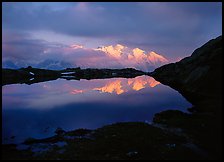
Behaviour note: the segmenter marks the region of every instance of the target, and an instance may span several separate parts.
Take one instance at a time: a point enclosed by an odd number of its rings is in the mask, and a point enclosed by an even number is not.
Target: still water
[[[129,79],[123,78],[102,79],[84,80],[69,80],[61,79],[29,85],[23,84],[6,85],[2,87],[2,139],[3,143],[19,143],[30,137],[37,138],[44,138],[54,135],[55,128],[60,127],[67,131],[82,128],[93,129],[101,127],[105,125],[120,122],[138,121],[145,122],[151,122],[154,114],[169,109],[175,109],[184,111],[191,106],[178,92],[158,82],[151,77],[147,76],[137,76],[139,77]]]

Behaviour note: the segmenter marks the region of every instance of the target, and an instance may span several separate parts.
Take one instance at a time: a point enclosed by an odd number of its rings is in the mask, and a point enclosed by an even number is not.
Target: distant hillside
[[[20,83],[31,84],[52,80],[57,80],[55,79],[61,78],[69,80],[73,80],[88,79],[86,80],[95,79],[114,78],[118,77],[127,78],[131,78],[142,75],[146,75],[147,73],[131,68],[119,69],[90,69],[92,68],[84,69],[79,68],[81,67],[73,68],[67,68],[63,70],[53,70],[45,69],[33,68],[30,66],[26,67],[28,68],[13,69],[3,68],[2,71],[2,77],[3,75],[2,84],[3,86],[9,84],[16,84]]]
[[[18,69],[24,67],[31,66],[36,68],[40,68],[54,70],[60,70],[62,69],[74,67],[76,65],[72,65],[71,63],[63,61],[48,59],[45,60],[36,64],[28,64],[24,62],[15,62],[8,60],[2,62],[2,64],[3,68],[16,69]]]

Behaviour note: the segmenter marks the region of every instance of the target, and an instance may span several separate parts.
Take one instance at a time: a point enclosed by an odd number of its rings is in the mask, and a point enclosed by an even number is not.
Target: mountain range
[[[44,58],[43,56],[42,61],[35,63],[28,61],[23,61],[19,60],[15,61],[11,60],[3,60],[3,68],[7,68],[16,69],[23,67],[32,66],[32,67],[48,69],[54,70],[58,70],[67,68],[76,67],[78,66],[82,68],[124,68],[128,67],[133,68],[144,71],[151,71],[160,66],[170,62],[163,56],[153,51],[147,52],[139,48],[132,48],[119,44],[112,46],[113,45],[98,47],[97,49],[91,48],[86,48],[82,46],[77,46],[73,45],[69,47],[70,54],[64,54],[63,48],[60,52],[62,57],[58,57]],[[54,56],[53,53],[50,55]]]

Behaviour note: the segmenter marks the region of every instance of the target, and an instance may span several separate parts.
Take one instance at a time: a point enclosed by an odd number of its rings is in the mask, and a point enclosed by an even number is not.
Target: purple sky
[[[114,67],[131,66],[136,67],[140,64],[142,60],[148,57],[148,53],[153,51],[158,54],[161,55],[171,62],[190,55],[194,50],[210,40],[222,34],[222,2],[177,2],[173,3],[159,2],[100,2],[59,2],[55,3],[51,2],[6,2],[2,4],[2,34],[3,44],[2,54],[4,67],[4,61],[10,61],[18,66],[33,65],[49,60],[56,60],[81,66],[94,66],[105,67],[103,66]],[[136,54],[137,61],[130,63],[125,62],[129,56],[122,57],[122,61],[107,55],[103,51],[95,50],[99,47],[112,45],[111,52],[127,50],[131,53],[131,57],[135,55],[132,50],[137,48],[142,50],[145,56],[139,59],[140,53]],[[122,49],[118,49],[117,43],[122,45]],[[75,48],[71,45],[79,45],[80,48]]]

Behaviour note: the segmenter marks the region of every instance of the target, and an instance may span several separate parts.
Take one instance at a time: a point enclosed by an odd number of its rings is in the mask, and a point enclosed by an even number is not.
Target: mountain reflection
[[[102,93],[111,93],[119,95],[126,92],[131,91],[131,90],[138,91],[147,87],[152,87],[152,88],[161,83],[157,81],[153,78],[148,76],[140,76],[133,78],[129,79],[123,78],[119,78],[105,79],[101,80],[97,79],[89,81],[83,80],[79,81],[80,84],[79,85],[75,84],[78,88],[73,87],[75,86],[71,86],[74,84],[64,84],[63,87],[62,86],[64,93],[66,90],[69,94],[74,95],[87,92],[94,91],[98,91]],[[44,85],[43,83],[43,88],[48,91],[49,90],[50,91],[59,89],[60,87],[49,85],[47,84],[49,83],[45,83]]]
[[[95,79],[89,80],[81,79],[80,81],[76,80],[72,80],[68,81],[63,79],[60,79],[52,81],[37,83],[31,85],[21,84],[8,85],[3,87],[4,99],[4,104],[9,105],[5,107],[17,107],[14,105],[18,105],[22,102],[27,104],[23,104],[23,108],[29,108],[46,109],[53,108],[61,106],[68,104],[76,103],[97,102],[111,102],[112,99],[114,102],[118,102],[119,98],[116,98],[120,95],[124,95],[143,90],[145,88],[149,89],[156,86],[156,85],[161,84],[155,80],[151,77],[147,76],[139,76],[134,78],[121,78],[99,79]]]
[[[106,84],[106,85],[100,88],[93,88],[93,90],[98,90],[105,93],[114,93],[118,94],[118,95],[123,93],[125,92],[122,88],[122,84],[121,86],[122,81],[118,79],[114,81]]]
[[[155,87],[157,85],[161,83],[152,78],[147,76],[138,76],[138,77],[125,80],[121,79],[116,79],[116,80],[111,82],[111,81],[104,86],[99,88],[95,88],[92,90],[98,90],[102,92],[111,93],[115,93],[119,95],[120,94],[127,92],[131,90],[138,91],[142,89],[147,87],[147,86],[151,87]]]

